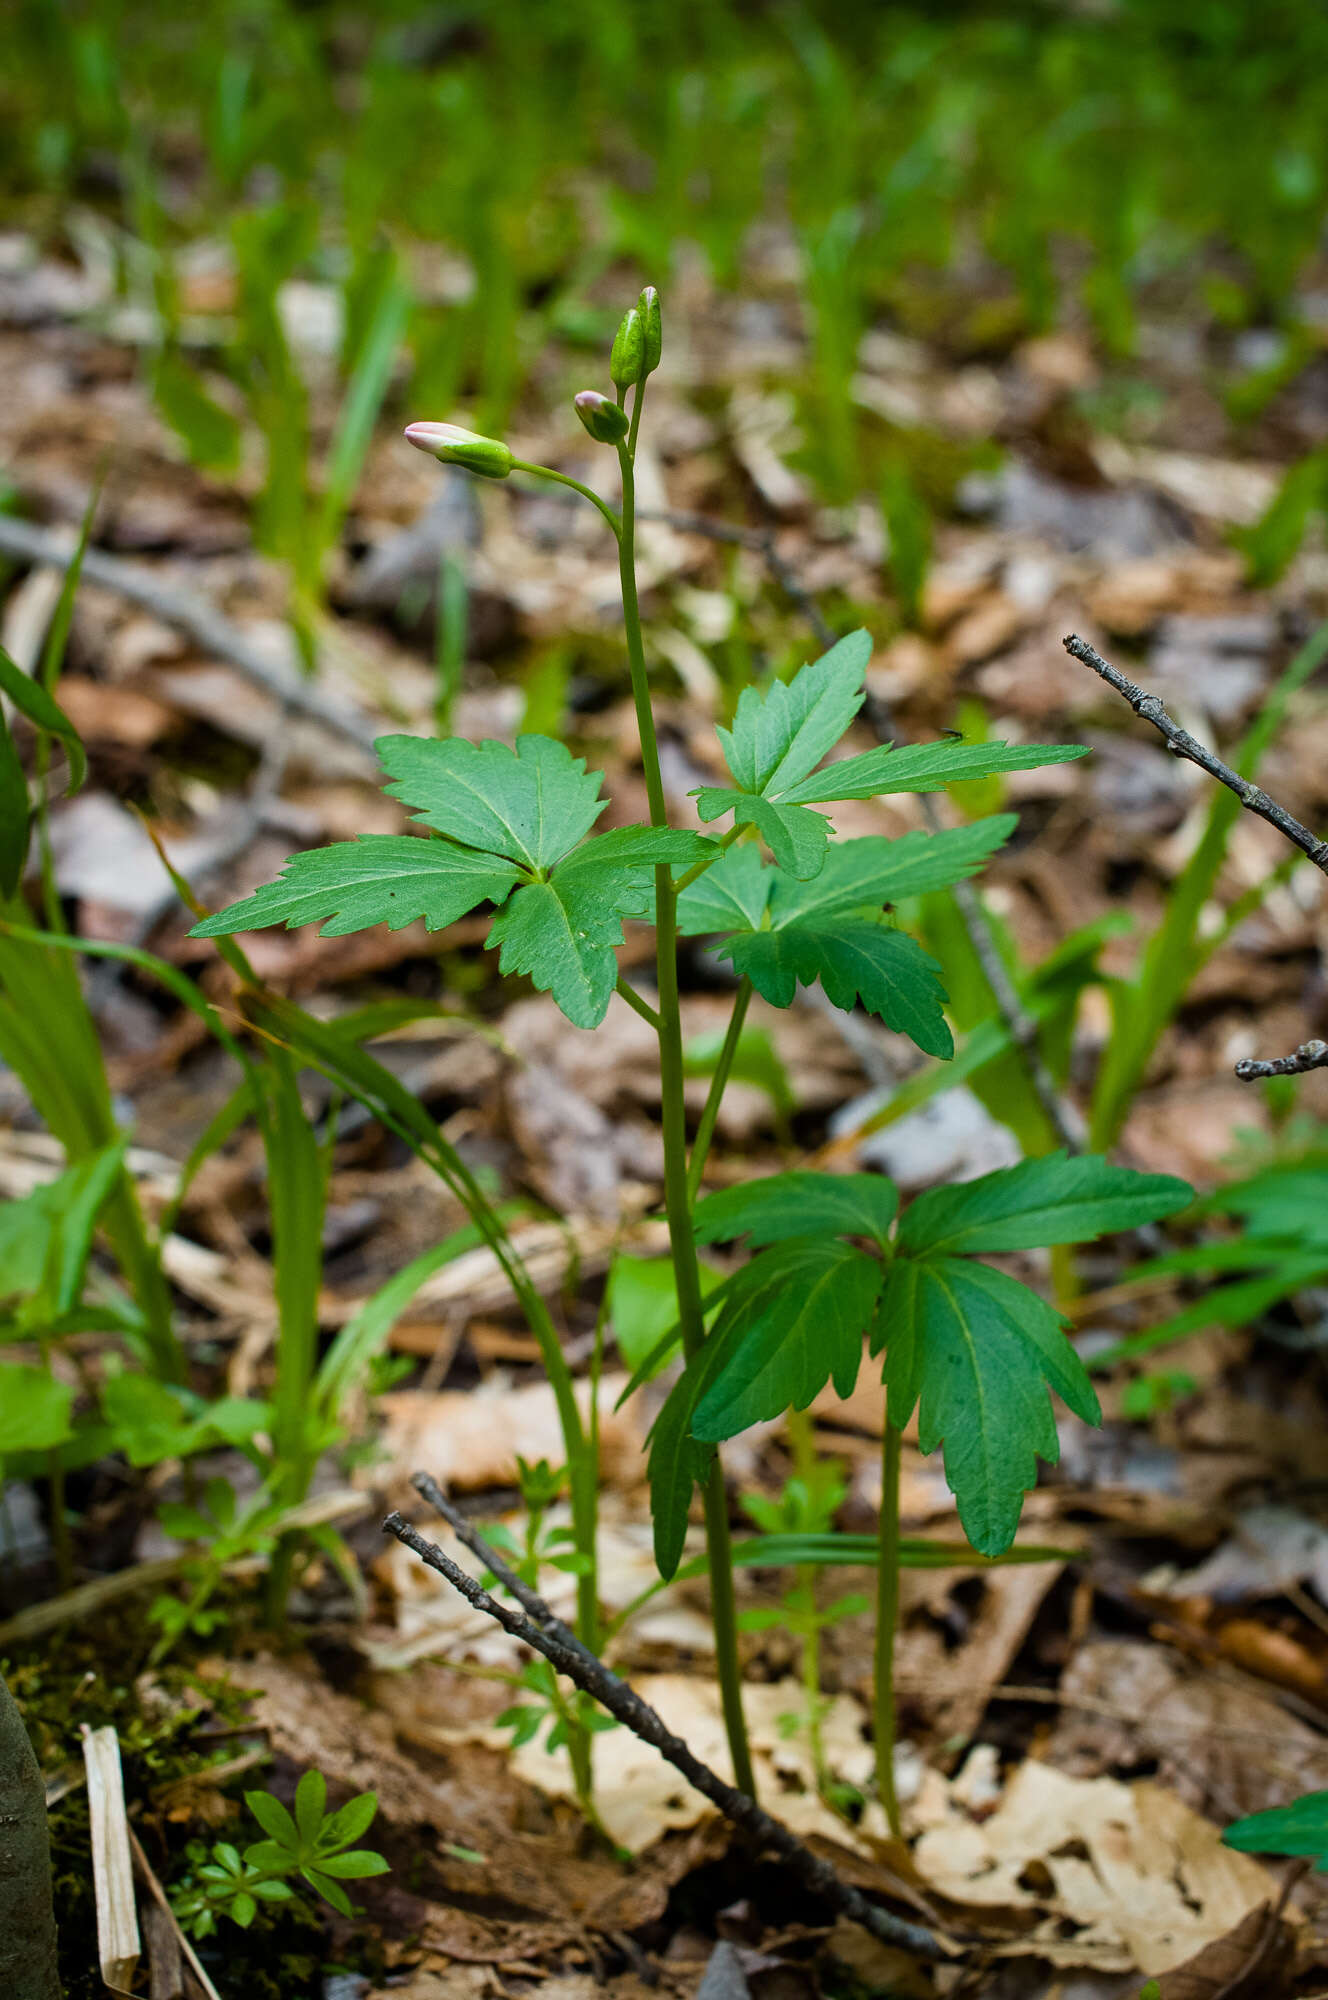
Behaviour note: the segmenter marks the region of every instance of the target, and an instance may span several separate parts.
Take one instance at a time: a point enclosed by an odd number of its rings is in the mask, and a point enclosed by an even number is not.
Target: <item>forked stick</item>
[[[660,1715],[588,1649],[533,1590],[520,1580],[427,1474],[417,1474],[413,1485],[522,1607],[519,1613],[503,1604],[395,1511],[382,1526],[444,1578],[476,1609],[494,1619],[504,1630],[536,1651],[638,1737],[655,1749],[727,1818],[780,1855],[813,1893],[835,1910],[886,1943],[932,1961],[946,1957],[950,1948],[930,1930],[880,1908],[848,1883],[825,1861],[745,1794],[723,1780],[670,1731]]]
[[[1252,781],[1247,780],[1176,723],[1157,695],[1146,692],[1099,655],[1089,643],[1073,633],[1061,642],[1068,653],[1095,673],[1161,734],[1173,755],[1192,762],[1235,794],[1242,805],[1292,841],[1322,873],[1328,874],[1328,841],[1322,840]],[[1300,1046],[1293,1055],[1268,1060],[1244,1059],[1235,1065],[1235,1075],[1245,1081],[1300,1074],[1328,1065],[1328,1043],[1315,1039]]]

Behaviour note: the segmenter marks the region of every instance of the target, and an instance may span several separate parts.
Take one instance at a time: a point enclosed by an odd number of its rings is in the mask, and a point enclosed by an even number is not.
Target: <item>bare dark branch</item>
[[[1157,696],[1143,690],[1107,662],[1085,641],[1072,633],[1062,641],[1066,651],[1097,674],[1163,736],[1174,755],[1192,761],[1234,793],[1244,807],[1269,823],[1300,848],[1317,867],[1328,874],[1328,845],[1255,784],[1240,775],[1176,723]]]
[[[418,1475],[414,1483],[473,1553],[508,1588],[524,1608],[518,1613],[499,1601],[395,1511],[382,1526],[444,1578],[473,1606],[541,1655],[643,1741],[651,1745],[729,1820],[781,1856],[815,1895],[881,1940],[932,1961],[946,1957],[949,1947],[930,1930],[876,1906],[748,1796],[724,1781],[669,1730],[661,1717],[571,1633],[535,1592],[521,1582],[427,1475]]]
[[[1237,1062],[1234,1073],[1243,1081],[1262,1080],[1275,1077],[1301,1075],[1318,1068],[1328,1067],[1328,1043],[1314,1038],[1301,1046],[1292,1054],[1284,1057],[1262,1060],[1247,1058]]]
[[[1173,721],[1156,695],[1145,692],[1101,657],[1091,645],[1073,633],[1062,640],[1066,652],[1090,668],[1163,736],[1173,754],[1193,762],[1234,793],[1244,807],[1265,820],[1301,849],[1315,866],[1328,875],[1328,841],[1323,841],[1260,788],[1240,775]],[[1281,1076],[1295,1076],[1328,1065],[1328,1044],[1312,1039],[1287,1057],[1263,1060],[1247,1058],[1235,1064],[1235,1074],[1241,1081],[1256,1081]]]

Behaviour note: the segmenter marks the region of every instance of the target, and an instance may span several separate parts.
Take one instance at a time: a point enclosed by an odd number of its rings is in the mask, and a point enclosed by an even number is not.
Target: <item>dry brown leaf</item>
[[[943,1780],[931,1773],[912,1812],[925,1828],[914,1849],[914,1863],[933,1891],[961,1905],[1038,1917],[1035,1927],[1005,1948],[1016,1954],[1043,1957],[1058,1965],[1160,1975],[1227,1933],[1233,1921],[1270,1899],[1270,1876],[1256,1861],[1222,1847],[1219,1829],[1192,1812],[1176,1795],[1149,1781],[1130,1786],[1108,1778],[1076,1780],[1031,1757],[1015,1771],[996,1810],[979,1822],[955,1805]]]
[[[870,1804],[859,1826],[851,1828],[818,1798],[805,1729],[785,1730],[784,1717],[803,1714],[806,1698],[799,1682],[789,1679],[772,1684],[747,1684],[744,1697],[759,1792],[778,1801],[779,1818],[802,1837],[822,1837],[870,1858],[874,1842],[889,1838],[883,1812]],[[639,1855],[667,1832],[696,1826],[715,1810],[658,1752],[622,1727],[594,1739],[596,1807],[615,1843]],[[700,1759],[731,1781],[731,1765],[717,1689],[712,1681],[681,1674],[635,1675],[632,1685]],[[873,1755],[865,1735],[866,1711],[849,1696],[834,1697],[822,1723],[823,1750],[830,1769],[843,1781],[862,1787],[870,1782]],[[574,1797],[570,1767],[564,1750],[550,1756],[538,1739],[514,1752],[510,1767],[522,1780],[553,1797]],[[500,1740],[473,1729],[438,1734],[451,1742]]]
[[[399,1497],[409,1491],[409,1479],[416,1470],[428,1470],[443,1486],[471,1492],[517,1484],[517,1458],[561,1464],[565,1454],[553,1391],[546,1381],[514,1388],[497,1373],[473,1389],[428,1395],[415,1391],[392,1392],[378,1399],[384,1425],[379,1446],[392,1467],[390,1490]],[[602,1475],[612,1483],[634,1484],[643,1474],[644,1421],[637,1396],[620,1411],[614,1407],[627,1382],[627,1374],[616,1372],[601,1379],[598,1396]],[[590,1414],[590,1387],[585,1380],[574,1385],[584,1419]],[[373,1471],[374,1482],[381,1480],[381,1467]]]
[[[1249,1911],[1233,1929],[1166,1974],[1160,1982],[1162,2000],[1272,2000],[1281,1991],[1294,1954],[1292,1927],[1266,1903]]]
[[[146,748],[171,730],[175,719],[171,708],[144,692],[66,673],[60,679],[60,703],[82,738],[92,741],[108,741],[139,749]]]
[[[1281,1805],[1298,1792],[1328,1788],[1328,1742],[1322,1733],[1289,1713],[1269,1694],[1227,1670],[1194,1665],[1163,1646],[1135,1641],[1099,1641],[1079,1648],[1062,1680],[1063,1709],[1046,1755],[1061,1768],[1081,1776],[1142,1765],[1156,1768],[1158,1780],[1195,1808],[1225,1821]]]
[[[902,1685],[908,1689],[910,1701],[920,1701],[938,1738],[971,1737],[979,1725],[993,1690],[1005,1678],[1047,1594],[1063,1571],[1061,1563],[996,1567],[980,1572],[981,1595],[962,1644],[955,1648],[939,1626],[908,1623],[900,1637],[898,1666]],[[924,1573],[933,1586],[943,1576],[953,1584],[962,1572]]]

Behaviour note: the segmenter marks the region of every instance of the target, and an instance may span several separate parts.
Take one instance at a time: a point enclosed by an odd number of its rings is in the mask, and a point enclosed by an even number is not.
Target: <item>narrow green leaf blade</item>
[[[73,724],[40,680],[25,674],[4,648],[0,645],[0,690],[35,727],[57,737],[64,744],[70,765],[69,791],[71,795],[80,788],[86,776],[87,764],[86,753],[81,739]]]
[[[874,1313],[882,1282],[880,1261],[835,1238],[802,1238],[780,1243],[756,1256],[725,1289],[721,1310],[707,1344],[717,1352],[715,1372],[694,1409],[692,1435],[715,1443],[792,1408],[804,1410],[832,1377],[841,1396],[850,1393],[861,1361],[862,1341]]]
[[[1026,1287],[991,1267],[946,1256],[920,1262],[900,1259],[890,1269],[878,1322],[886,1341],[885,1378],[891,1423],[901,1428],[918,1404],[920,1445],[925,1453],[942,1445],[947,1482],[955,1493],[962,1525],[974,1548],[986,1555],[1002,1554],[1014,1538],[1025,1492],[1036,1483],[1038,1457],[1054,1464],[1059,1445],[1047,1389],[1054,1389],[1077,1415],[1092,1423],[1101,1420],[1096,1397],[1080,1361],[1063,1334],[1060,1316]]]
[[[31,820],[26,776],[4,714],[0,711],[0,896],[8,898],[14,895],[22,878],[28,851]]]
[[[809,777],[783,795],[783,803],[818,804],[909,792],[941,790],[949,784],[1074,760],[1089,753],[1086,745],[1011,745],[1001,742],[971,744],[948,742],[880,747],[837,762]]]
[[[371,835],[290,856],[277,881],[195,925],[191,937],[221,937],[278,924],[291,928],[326,919],[321,935],[335,938],[385,922],[394,931],[422,918],[430,931],[444,929],[483,901],[502,903],[519,877],[514,864],[439,840],[406,835]]]
[[[1072,1158],[1062,1151],[988,1174],[961,1185],[933,1189],[917,1198],[904,1213],[899,1232],[900,1248],[912,1254],[943,1252],[950,1255],[992,1253],[1090,1240],[1096,1236],[1153,1222],[1189,1206],[1195,1194],[1188,1184],[1174,1177],[1136,1172],[1091,1154]]]
[[[295,1821],[289,1811],[269,1793],[245,1792],[245,1804],[266,1834],[289,1856],[298,1850],[300,1838]]]
[[[608,803],[598,798],[603,773],[586,771],[585,764],[554,738],[532,735],[519,735],[514,749],[491,738],[477,745],[457,737],[444,740],[393,734],[377,740],[375,747],[391,781],[385,790],[415,810],[416,817],[426,825],[464,845],[494,853],[531,868],[546,869],[582,840]]]
[[[703,1198],[694,1213],[696,1241],[703,1243],[729,1240],[747,1234],[755,1245],[814,1235],[859,1235],[885,1243],[898,1207],[898,1189],[886,1176],[869,1173],[838,1175],[808,1171],[796,1171],[749,1182]]]

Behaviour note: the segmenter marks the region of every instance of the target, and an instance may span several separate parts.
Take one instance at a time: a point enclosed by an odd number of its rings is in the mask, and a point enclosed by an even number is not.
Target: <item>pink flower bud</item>
[[[626,437],[629,427],[628,415],[619,405],[597,391],[585,390],[574,396],[574,406],[581,422],[591,437],[600,442],[614,445]]]
[[[469,431],[449,423],[418,421],[407,426],[404,434],[413,445],[445,463],[458,464],[475,473],[494,478],[504,478],[511,472],[515,456],[504,443]]]

